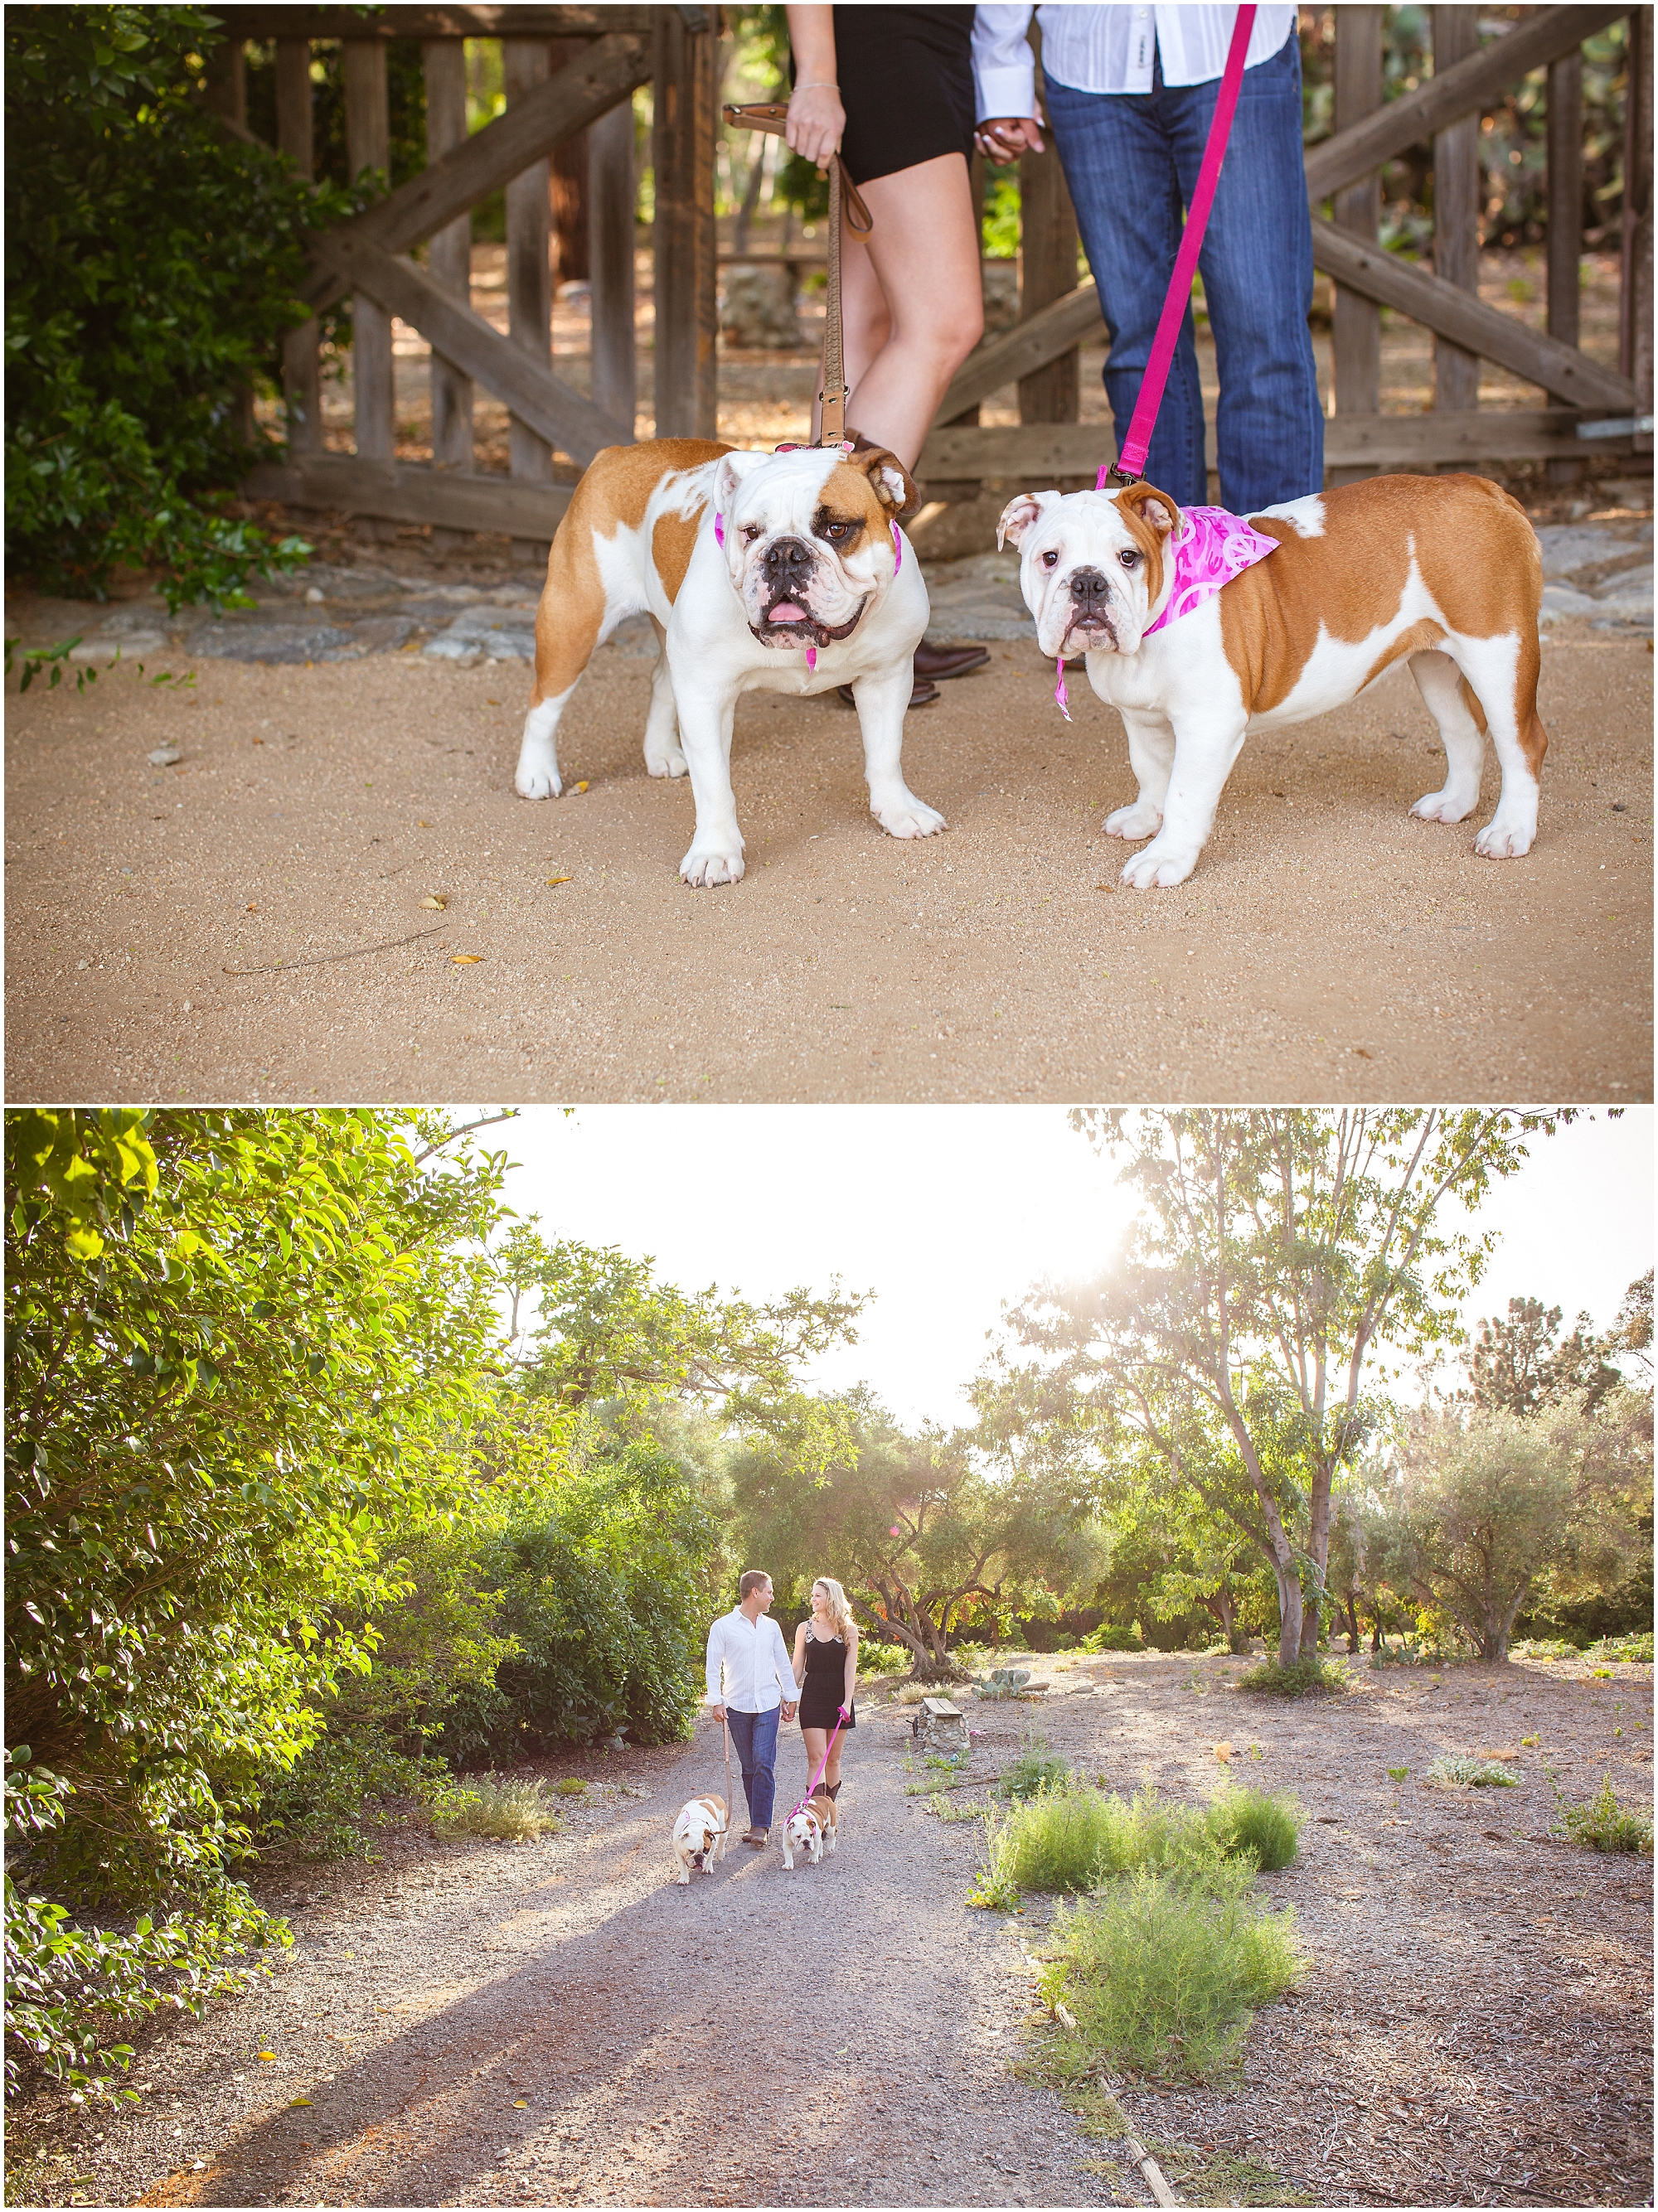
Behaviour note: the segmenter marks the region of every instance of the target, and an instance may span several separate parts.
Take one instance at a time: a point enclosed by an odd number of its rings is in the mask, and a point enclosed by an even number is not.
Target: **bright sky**
[[[484,1141],[503,1141],[519,1166],[509,1178],[506,1200],[520,1214],[539,1214],[544,1232],[655,1257],[658,1276],[692,1291],[711,1283],[760,1302],[797,1285],[876,1291],[854,1345],[824,1358],[809,1379],[829,1389],[867,1379],[901,1422],[954,1425],[968,1416],[961,1387],[977,1372],[1003,1307],[1045,1276],[1061,1281],[1099,1272],[1123,1236],[1130,1200],[1058,1107],[729,1107],[712,1105],[678,1111],[653,1107],[532,1108]],[[1608,1324],[1628,1284],[1653,1265],[1653,1119],[1651,1109],[1631,1109],[1616,1122],[1601,1114],[1532,1145],[1528,1163],[1493,1195],[1482,1218],[1503,1232],[1470,1317],[1504,1312],[1509,1296],[1528,1294]]]

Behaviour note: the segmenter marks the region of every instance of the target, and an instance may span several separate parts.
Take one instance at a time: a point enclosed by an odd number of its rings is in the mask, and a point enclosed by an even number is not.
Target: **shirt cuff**
[[[1027,118],[1034,115],[1034,70],[1032,65],[1010,64],[981,69],[976,72],[978,119],[1009,118]]]

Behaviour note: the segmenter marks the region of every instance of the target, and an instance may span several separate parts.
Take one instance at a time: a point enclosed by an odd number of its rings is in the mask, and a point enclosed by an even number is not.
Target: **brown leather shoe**
[[[911,708],[935,703],[940,696],[936,684],[923,679],[917,679],[915,683],[909,704]],[[853,687],[849,684],[837,686],[837,695],[845,706],[854,707],[856,703]]]
[[[765,1848],[769,1841],[769,1829],[751,1826],[743,1839],[745,1843],[756,1848]]]
[[[916,680],[935,682],[960,676],[988,663],[991,656],[987,648],[978,645],[935,646],[923,640],[915,651],[913,665]]]

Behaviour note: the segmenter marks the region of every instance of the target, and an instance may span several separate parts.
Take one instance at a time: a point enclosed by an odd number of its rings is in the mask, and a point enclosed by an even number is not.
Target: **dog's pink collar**
[[[1240,574],[1277,550],[1279,541],[1256,531],[1246,520],[1222,508],[1196,506],[1183,509],[1181,523],[1168,547],[1173,557],[1173,581],[1163,610],[1143,634],[1148,636],[1196,610]]]

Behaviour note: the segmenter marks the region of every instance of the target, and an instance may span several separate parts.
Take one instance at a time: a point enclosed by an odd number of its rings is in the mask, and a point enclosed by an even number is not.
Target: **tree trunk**
[[[1373,1608],[1371,1633],[1371,1651],[1378,1654],[1383,1650],[1382,1633],[1379,1607]]]
[[[1314,1568],[1313,1602],[1306,1608],[1300,1635],[1300,1656],[1317,1659],[1322,1619],[1322,1598],[1326,1584],[1330,1523],[1330,1505],[1334,1466],[1321,1462],[1315,1467],[1309,1506],[1308,1548]]]
[[[1356,1613],[1356,1599],[1350,1591],[1348,1595],[1346,1607],[1350,1634],[1350,1650],[1356,1654],[1359,1648],[1360,1633]]]

